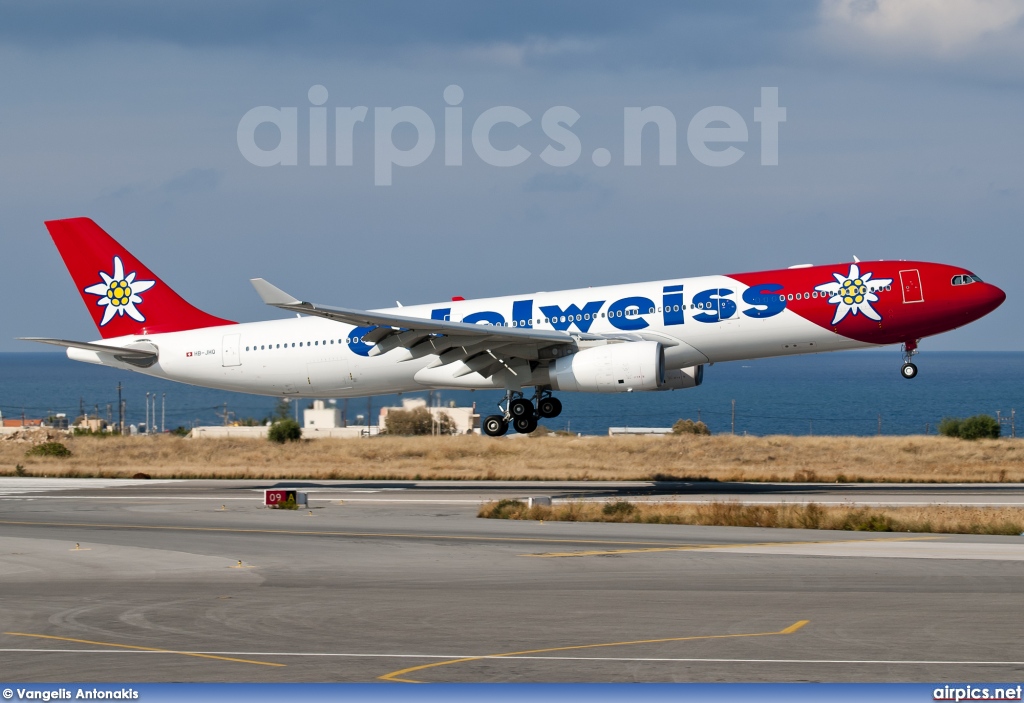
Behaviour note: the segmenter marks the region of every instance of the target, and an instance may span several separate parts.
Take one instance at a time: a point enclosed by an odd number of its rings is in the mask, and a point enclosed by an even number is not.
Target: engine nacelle
[[[698,365],[676,370],[666,370],[664,383],[659,386],[658,390],[671,390],[691,388],[701,385],[703,378],[703,365]]]
[[[659,390],[665,382],[665,370],[664,351],[660,343],[651,341],[640,341],[611,344],[585,349],[569,356],[557,359],[549,368],[550,383],[553,390],[611,393],[618,392]]]

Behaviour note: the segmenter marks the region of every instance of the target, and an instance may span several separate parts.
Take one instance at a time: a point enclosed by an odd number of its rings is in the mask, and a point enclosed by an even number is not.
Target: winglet
[[[261,278],[253,278],[250,282],[260,296],[264,303],[273,306],[284,306],[301,305],[303,301],[298,300],[289,294]]]

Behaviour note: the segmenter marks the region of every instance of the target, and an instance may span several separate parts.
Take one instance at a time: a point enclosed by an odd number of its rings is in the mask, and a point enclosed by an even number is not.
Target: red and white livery
[[[539,418],[559,415],[561,403],[553,394],[560,391],[615,392],[674,390],[700,385],[705,364],[745,359],[903,344],[903,377],[913,378],[918,372],[911,360],[923,338],[962,326],[995,310],[1005,299],[1003,291],[959,266],[913,261],[867,261],[538,293],[365,311],[303,302],[259,278],[251,281],[265,303],[300,315],[291,318],[240,324],[205,313],[188,303],[91,220],[78,218],[45,223],[103,339],[91,342],[36,338],[32,340],[66,347],[69,358],[206,387],[281,397],[349,397],[433,389],[504,389],[500,412],[484,419],[482,431],[490,435],[533,431]]]

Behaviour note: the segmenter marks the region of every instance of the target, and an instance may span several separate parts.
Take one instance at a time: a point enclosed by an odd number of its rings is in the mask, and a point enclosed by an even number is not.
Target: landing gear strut
[[[916,377],[918,370],[917,366],[911,362],[912,357],[917,353],[917,344],[915,340],[904,344],[902,350],[904,363],[901,369],[901,374],[904,378],[909,379]]]
[[[532,401],[527,399],[518,391],[507,391],[505,398],[497,405],[502,414],[486,416],[481,425],[483,433],[489,436],[503,436],[511,426],[518,433],[527,434],[537,430],[539,418],[552,418],[558,416],[563,408],[561,402],[552,396],[549,390],[538,387]]]

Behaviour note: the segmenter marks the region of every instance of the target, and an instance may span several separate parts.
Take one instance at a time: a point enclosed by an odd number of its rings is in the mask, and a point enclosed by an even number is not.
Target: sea
[[[695,389],[615,394],[559,393],[564,408],[560,417],[541,421],[547,428],[589,435],[607,434],[609,427],[668,427],[680,419],[702,420],[715,433],[821,435],[888,435],[935,434],[942,418],[987,414],[1004,418],[1003,435],[1011,435],[1010,419],[1016,408],[1024,409],[1024,352],[924,352],[915,357],[920,374],[909,381],[900,375],[901,358],[898,350],[863,350],[706,365],[703,384]],[[201,388],[73,361],[60,352],[0,353],[0,411],[4,419],[37,418],[63,413],[72,418],[84,412],[117,419],[118,384],[126,406],[126,424],[139,426],[146,421],[147,396],[155,400],[157,429],[223,424],[225,419],[262,421],[271,415],[280,399]],[[494,391],[424,391],[368,398],[336,399],[349,424],[365,424],[368,413],[375,423],[381,406],[400,406],[403,398],[422,397],[432,404],[466,406],[474,404],[482,417],[495,412],[502,393]],[[293,400],[292,411],[308,406],[311,400]]]

